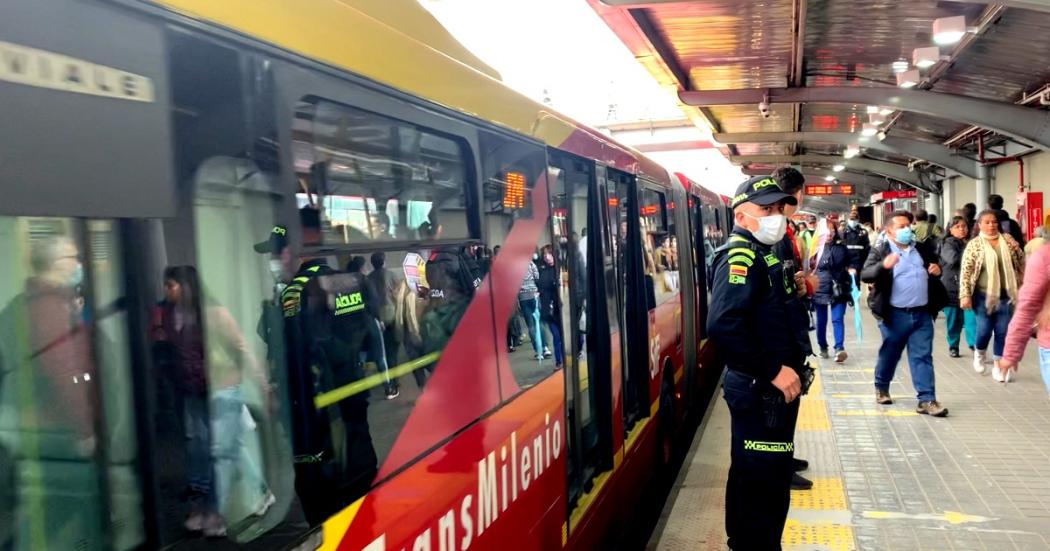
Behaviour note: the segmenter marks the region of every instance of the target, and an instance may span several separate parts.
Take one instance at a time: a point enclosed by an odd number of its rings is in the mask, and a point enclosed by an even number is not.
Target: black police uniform
[[[734,228],[726,245],[717,251],[714,261],[713,289],[708,321],[709,335],[728,367],[724,382],[724,396],[730,409],[732,434],[731,463],[726,492],[726,528],[729,546],[736,550],[778,550],[790,502],[794,428],[800,401],[785,403],[783,393],[771,383],[783,366],[801,367],[802,355],[783,299],[790,276],[785,276],[782,264],[770,247],[758,242],[748,229]],[[765,187],[771,180],[751,179],[744,185],[733,200],[734,206],[750,201],[768,203],[790,198],[777,187]]]
[[[867,231],[863,227],[858,224],[855,228],[850,228],[848,224],[843,239],[848,252],[849,262],[849,268],[857,270],[853,277],[854,282],[859,288],[860,282],[859,277],[870,250],[870,242]]]

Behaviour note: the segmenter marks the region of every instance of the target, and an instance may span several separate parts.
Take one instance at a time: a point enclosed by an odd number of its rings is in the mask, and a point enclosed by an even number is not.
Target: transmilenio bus
[[[636,512],[632,506],[671,456],[686,416],[706,400],[720,371],[704,338],[708,265],[730,226],[725,200],[622,145],[508,89],[412,0],[157,1],[7,0],[0,9],[0,252],[0,548],[23,550],[313,548],[353,550],[604,549],[613,547]],[[537,30],[508,29],[508,40],[529,40]]]

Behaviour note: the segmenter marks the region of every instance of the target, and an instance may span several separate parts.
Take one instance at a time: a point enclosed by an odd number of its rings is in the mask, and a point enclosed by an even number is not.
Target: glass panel
[[[342,244],[384,240],[412,241],[468,237],[466,188],[469,156],[461,142],[385,116],[312,98],[300,103],[293,126],[295,165],[299,184],[296,196],[298,207],[312,210],[316,221],[304,235],[307,244]]]
[[[504,286],[517,288],[517,297],[507,323],[505,340],[510,368],[519,387],[523,389],[533,386],[553,373],[563,365],[565,349],[559,320],[563,312],[568,310],[568,301],[562,301],[559,293],[563,288],[558,272],[545,261],[543,247],[551,247],[550,217],[536,219],[533,201],[534,185],[546,169],[546,153],[541,147],[508,139],[484,132],[481,136],[485,177],[483,188],[484,223],[494,255],[498,255],[500,262],[511,262],[514,268],[500,273],[521,274],[510,281],[493,281],[496,289]]]
[[[144,543],[142,508],[136,465],[135,415],[131,404],[130,378],[120,245],[109,222],[91,222],[85,235],[83,225],[68,219],[0,217],[0,248],[7,261],[0,274],[0,420],[0,541],[5,549],[104,549],[107,530],[111,530],[113,548],[129,549]],[[113,510],[106,511],[107,495]]]

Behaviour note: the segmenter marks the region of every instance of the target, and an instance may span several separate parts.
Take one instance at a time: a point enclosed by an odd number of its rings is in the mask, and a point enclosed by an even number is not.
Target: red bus
[[[0,247],[9,263],[0,273],[0,488],[0,545],[16,549],[259,549],[427,550],[609,548],[635,515],[631,507],[687,434],[685,418],[709,398],[720,373],[704,335],[709,260],[732,226],[724,199],[644,156],[507,89],[493,72],[454,42],[415,2],[385,3],[321,0],[278,2],[10,0],[0,19],[0,182]]]

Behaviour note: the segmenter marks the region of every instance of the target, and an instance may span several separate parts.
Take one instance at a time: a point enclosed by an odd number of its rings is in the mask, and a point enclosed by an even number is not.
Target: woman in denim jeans
[[[974,370],[979,373],[985,373],[986,351],[994,333],[995,338],[993,352],[994,361],[993,378],[998,382],[1010,382],[1010,371],[1004,372],[999,365],[1004,349],[1007,330],[1024,271],[1024,254],[1019,245],[1010,235],[1000,232],[1000,225],[996,211],[985,210],[978,217],[979,234],[968,243],[964,251],[961,270],[959,295],[960,307],[964,310],[972,309],[976,313],[977,327],[977,339],[974,360]]]
[[[521,314],[525,318],[536,359],[541,361],[544,357],[544,351],[542,341],[542,332],[539,321],[539,292],[538,288],[539,270],[535,262],[531,260],[527,262],[527,267],[518,296],[518,303]],[[537,254],[533,259],[539,259]]]
[[[206,536],[219,537],[226,535],[226,524],[222,514],[234,481],[238,475],[251,487],[258,489],[252,512],[260,517],[275,501],[275,496],[269,491],[257,462],[246,451],[243,444],[247,421],[241,390],[241,372],[244,366],[256,366],[252,370],[264,390],[269,388],[264,375],[251,359],[246,343],[229,311],[222,306],[211,304],[206,307],[196,269],[191,266],[166,267],[164,274],[165,299],[153,310],[151,333],[154,343],[168,345],[170,360],[164,367],[180,392],[183,405],[186,442],[187,481],[192,509],[184,524],[188,531],[202,531]]]
[[[1015,312],[1008,329],[1003,357],[1000,361],[1000,368],[1005,373],[1011,373],[1016,369],[1024,354],[1025,349],[1035,326],[1039,357],[1039,365],[1048,396],[1050,396],[1050,299],[1050,248],[1045,244],[1034,251],[1028,261],[1024,283],[1020,290]]]

